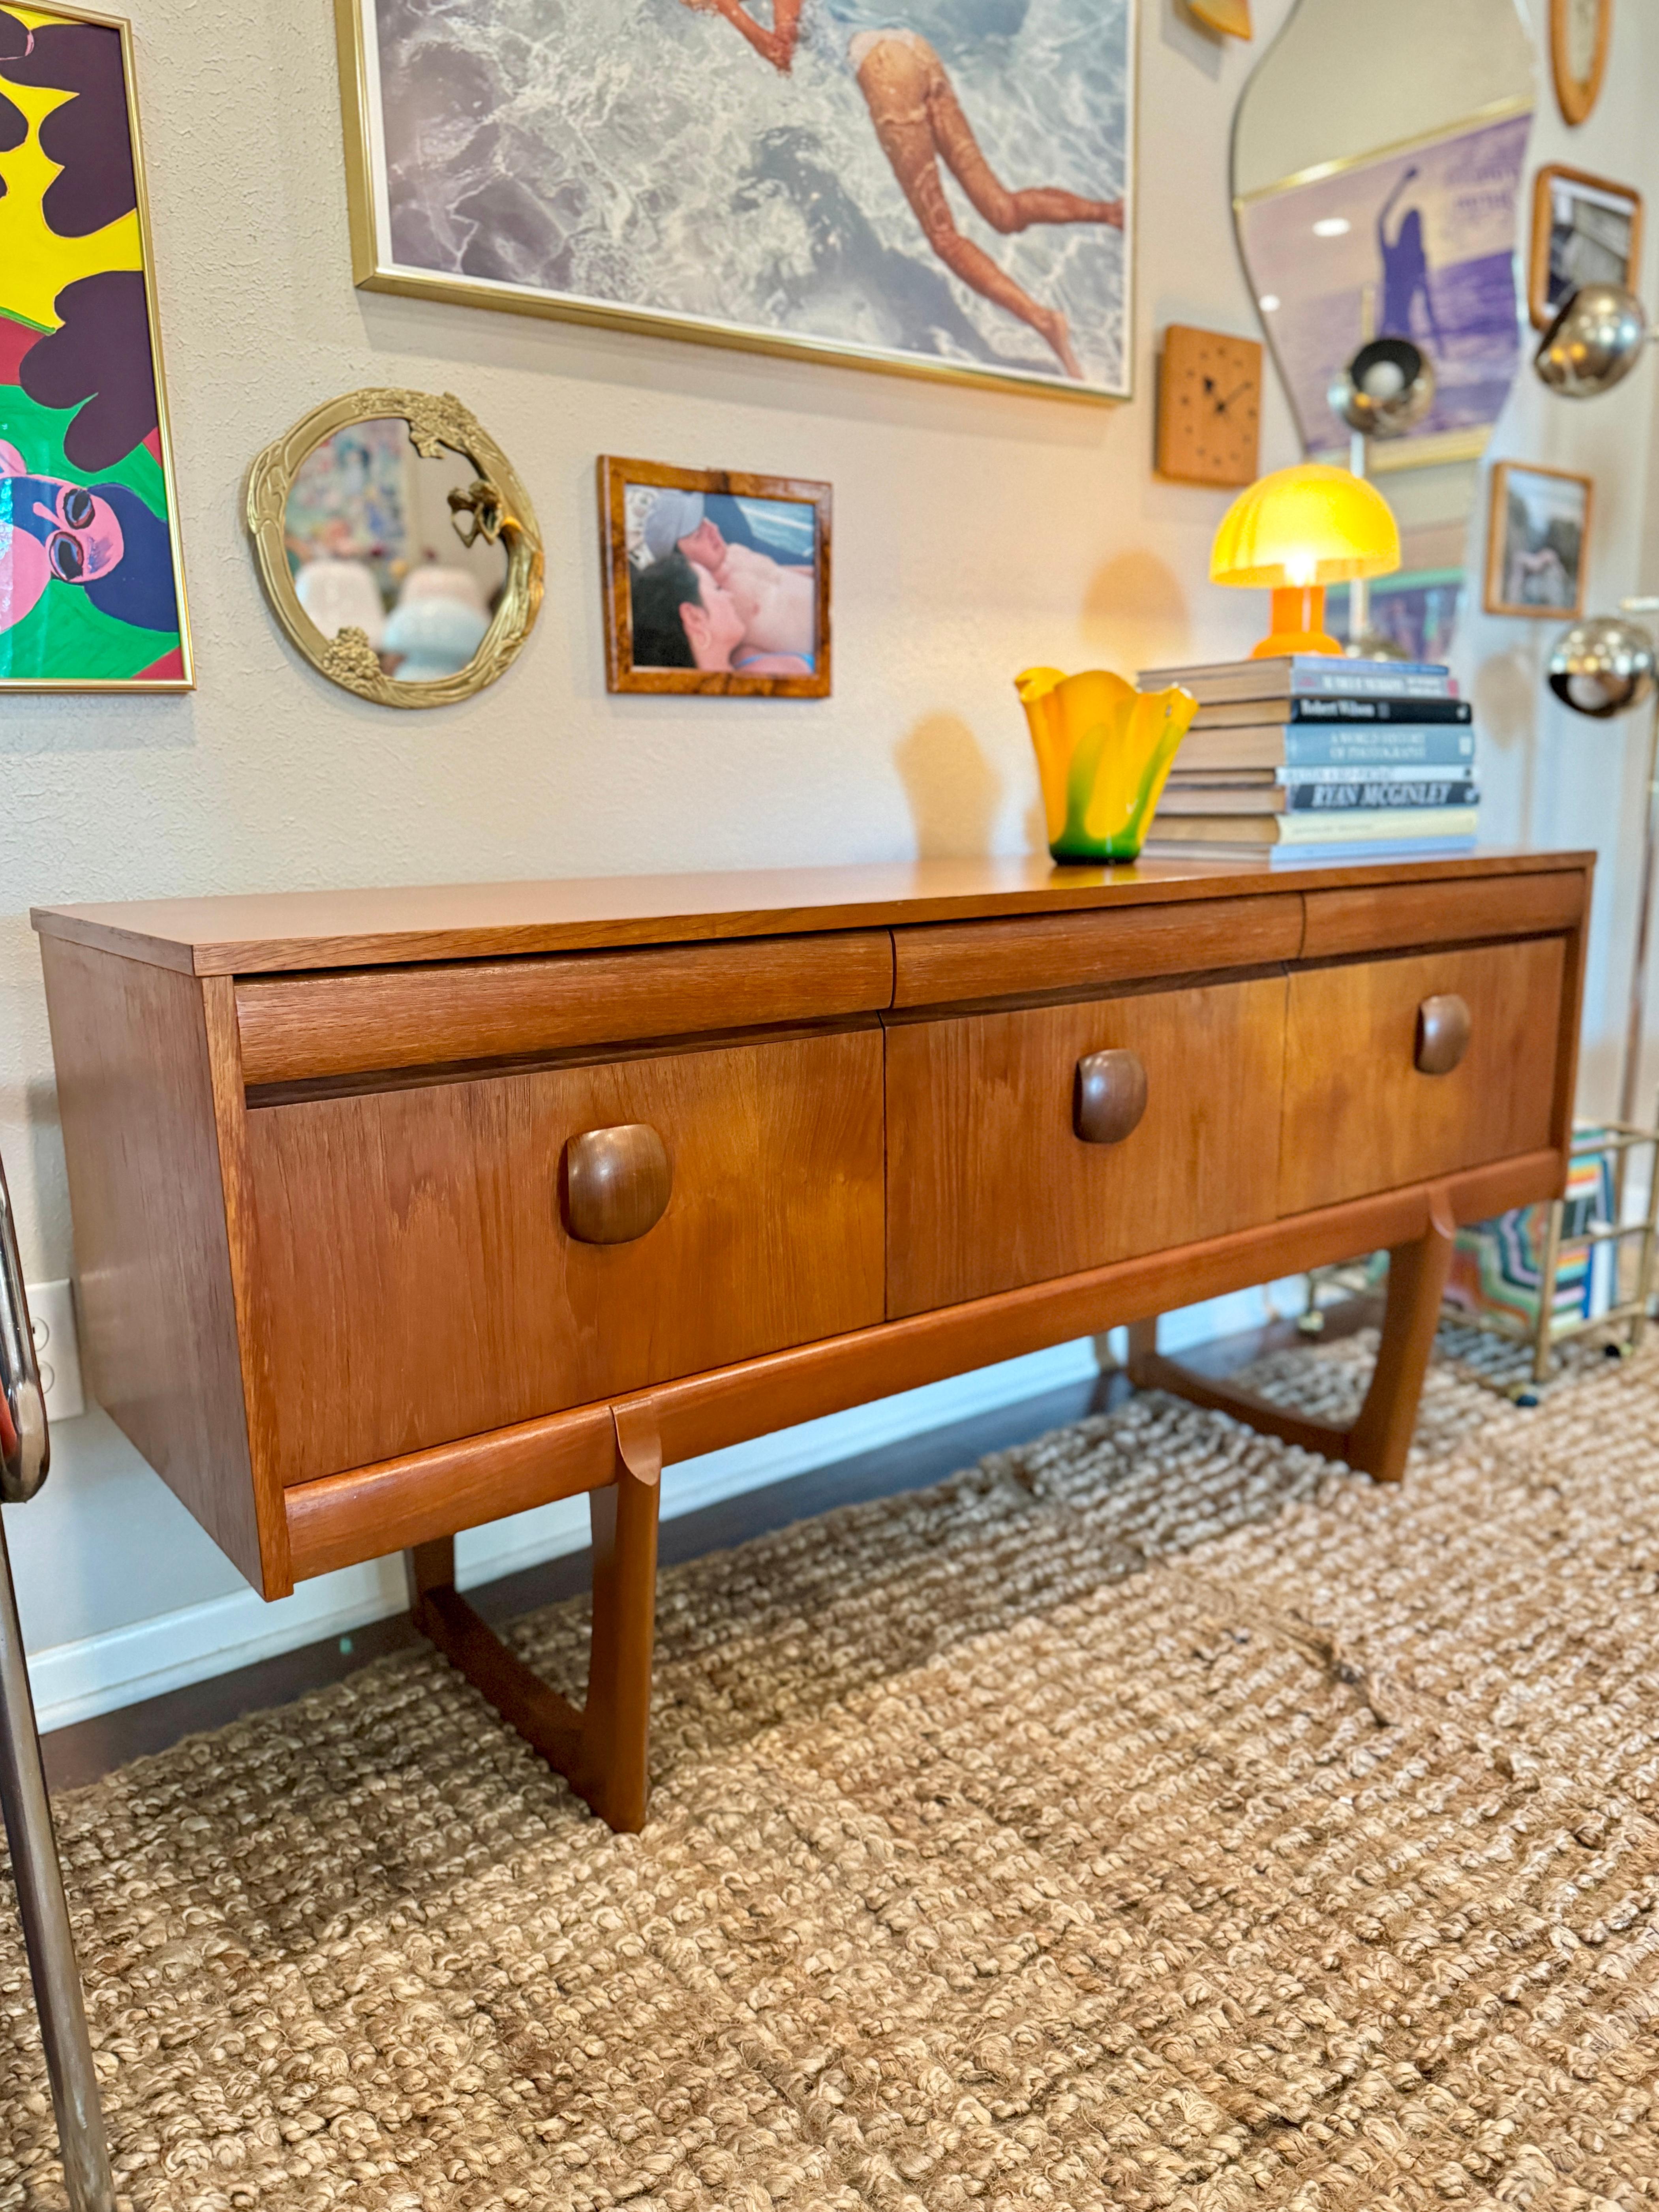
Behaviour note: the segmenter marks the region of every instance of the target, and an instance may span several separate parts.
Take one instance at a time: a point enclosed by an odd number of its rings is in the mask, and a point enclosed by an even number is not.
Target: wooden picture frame
[[[671,0],[639,10],[578,9],[579,34],[524,35],[508,0],[483,0],[434,20],[398,0],[334,0],[354,280],[360,288],[769,354],[1098,403],[1133,398],[1138,0],[1054,0],[1043,23],[1025,10],[955,11],[947,60],[911,32],[737,0]],[[973,133],[969,213],[937,177],[964,149],[956,117]],[[895,133],[915,151],[917,124],[933,134],[934,154],[919,179],[887,151]]]
[[[823,698],[831,693],[831,487],[825,483],[601,456],[597,466],[608,690],[786,698]],[[655,617],[650,635],[659,641],[653,656],[636,660],[635,580],[673,560],[691,561],[706,620],[692,626],[689,611]],[[652,554],[644,543],[653,510],[663,503],[641,494],[686,494],[694,503],[675,519],[692,526]],[[811,634],[792,635],[800,597],[786,576],[769,580],[760,562],[797,574],[806,564],[787,557],[810,546],[812,587]],[[730,641],[732,626],[747,618],[765,634]],[[655,654],[681,649],[696,657],[690,665],[672,665]],[[783,514],[743,513],[742,509],[809,509],[811,522]],[[706,530],[714,533],[703,547],[684,550]],[[805,659],[804,669],[777,665]]]
[[[1585,563],[1592,517],[1594,484],[1588,476],[1510,460],[1498,464],[1492,471],[1483,606],[1489,614],[1558,620],[1575,618],[1583,612]],[[1516,544],[1511,496],[1522,497],[1529,489],[1534,497],[1526,534],[1538,544]],[[1577,488],[1578,498],[1551,489],[1562,484]]]
[[[1619,282],[1630,290],[1638,291],[1644,222],[1644,198],[1637,188],[1562,163],[1541,167],[1534,177],[1528,285],[1528,312],[1534,328],[1547,328],[1570,291],[1583,282]],[[1577,199],[1591,212],[1614,224],[1622,217],[1628,224],[1628,243],[1624,253],[1622,273],[1615,274],[1611,268],[1577,274],[1556,269],[1558,217],[1563,205]],[[1597,260],[1614,251],[1607,240],[1584,242]]]
[[[1611,40],[1613,0],[1550,0],[1550,51],[1552,74],[1558,103],[1564,119],[1572,127],[1583,124],[1595,106],[1606,71]],[[1583,51],[1585,23],[1592,28],[1587,53]]]

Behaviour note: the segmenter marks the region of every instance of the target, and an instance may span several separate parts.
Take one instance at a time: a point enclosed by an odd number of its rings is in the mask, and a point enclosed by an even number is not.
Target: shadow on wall
[[[972,857],[988,853],[1002,794],[1002,780],[967,724],[956,716],[941,714],[922,718],[896,746],[894,757],[904,785],[915,826],[918,854],[922,858]]]
[[[1520,767],[1516,819],[1518,836],[1525,842],[1534,817],[1537,723],[1540,684],[1534,652],[1528,646],[1518,643],[1483,660],[1474,674],[1471,696],[1480,744],[1516,754]]]
[[[1163,562],[1145,550],[1124,552],[1103,564],[1088,582],[1082,610],[1082,629],[1090,665],[1109,670],[1133,682],[1139,667],[1179,664],[1190,656],[1190,619],[1186,595],[1179,577]]]

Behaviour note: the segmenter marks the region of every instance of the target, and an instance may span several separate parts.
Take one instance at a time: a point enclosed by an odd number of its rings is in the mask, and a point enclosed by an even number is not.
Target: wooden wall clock
[[[1177,481],[1226,487],[1247,485],[1258,476],[1262,346],[1258,341],[1183,325],[1166,329],[1159,375],[1156,468],[1160,476]]]
[[[1613,0],[1550,0],[1550,50],[1553,77],[1560,112],[1570,125],[1582,125],[1591,112],[1599,94],[1607,64],[1611,36]]]

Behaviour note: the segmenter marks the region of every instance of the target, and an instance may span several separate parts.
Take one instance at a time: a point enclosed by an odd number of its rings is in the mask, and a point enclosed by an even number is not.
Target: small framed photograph
[[[1528,281],[1528,307],[1534,326],[1546,328],[1573,291],[1589,283],[1613,283],[1637,290],[1642,240],[1643,201],[1637,190],[1560,164],[1541,167],[1534,178],[1532,236]]]
[[[605,610],[607,685],[611,690],[811,698],[829,696],[831,688],[831,490],[827,483],[712,470],[690,470],[605,455],[598,465]]]
[[[1556,618],[1580,615],[1583,604],[1585,555],[1594,485],[1589,477],[1519,463],[1499,463],[1492,471],[1484,606],[1489,613]]]

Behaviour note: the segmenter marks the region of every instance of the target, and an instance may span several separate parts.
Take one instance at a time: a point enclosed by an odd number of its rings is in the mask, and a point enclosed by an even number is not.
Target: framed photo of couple
[[[829,696],[831,688],[830,561],[831,494],[825,483],[600,457],[599,485],[605,605],[607,686],[611,690],[811,698]]]
[[[355,280],[362,287],[907,373],[1106,398],[1130,396],[1135,8],[1130,0],[337,0]]]

